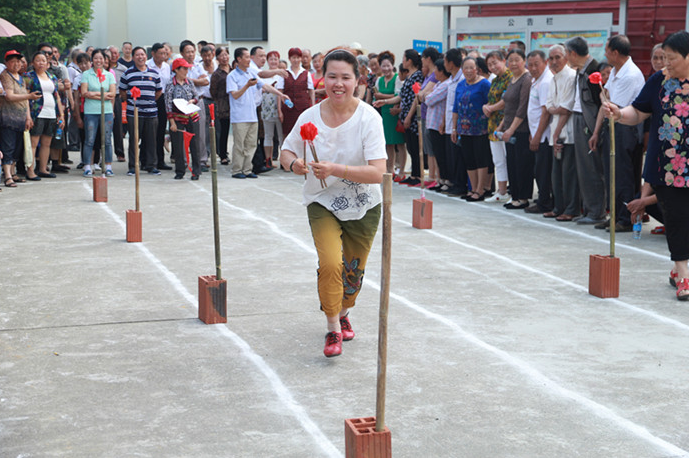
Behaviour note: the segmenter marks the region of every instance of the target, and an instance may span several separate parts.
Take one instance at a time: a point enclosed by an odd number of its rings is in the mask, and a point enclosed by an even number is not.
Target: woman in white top
[[[341,354],[342,340],[352,340],[354,336],[348,317],[349,308],[353,307],[362,284],[365,265],[380,219],[382,197],[379,184],[386,169],[385,139],[380,115],[371,107],[353,95],[359,78],[357,59],[349,51],[338,49],[329,53],[324,60],[325,87],[328,98],[319,104],[306,110],[298,119],[295,127],[285,140],[280,160],[283,167],[299,175],[307,175],[303,190],[303,202],[306,206],[313,237],[319,258],[318,279],[318,291],[321,307],[327,317],[327,330],[324,353],[328,357]],[[304,143],[300,134],[301,125],[311,122],[317,127],[318,133],[313,142],[319,161],[315,161],[308,147],[304,158]]]
[[[41,97],[35,100],[30,101],[30,109],[33,125],[30,131],[32,151],[36,151],[40,141],[38,172],[34,173],[35,163],[27,168],[27,180],[38,181],[42,178],[55,178],[56,175],[48,171],[47,167],[52,139],[56,131],[58,124],[64,125],[63,108],[58,93],[58,81],[56,77],[45,72],[49,66],[47,55],[42,51],[37,51],[32,58],[33,70],[24,76],[28,92],[41,92]]]

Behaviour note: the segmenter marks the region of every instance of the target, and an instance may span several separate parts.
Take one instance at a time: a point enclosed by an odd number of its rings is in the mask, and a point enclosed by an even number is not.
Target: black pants
[[[438,130],[429,129],[428,134],[430,141],[432,150],[435,156],[438,168],[440,178],[444,180],[449,180],[450,178],[447,161],[446,142],[442,135]]]
[[[172,147],[172,154],[175,159],[175,172],[178,174],[184,174],[186,169],[186,153],[184,147],[184,139],[183,132],[185,131],[198,135],[199,129],[199,121],[186,124],[177,123],[177,132],[170,132]],[[200,177],[200,156],[198,148],[199,142],[191,140],[190,147],[189,146],[192,174]]]
[[[409,153],[411,157],[412,165],[411,176],[419,178],[421,177],[421,164],[419,154],[419,146],[418,133],[412,132],[411,129],[406,129],[404,135],[406,146]]]
[[[689,188],[676,188],[662,185],[654,186],[654,187],[663,216],[668,247],[673,261],[685,261],[689,259]]]
[[[167,114],[165,106],[164,95],[161,95],[156,101],[158,113],[158,124],[156,132],[156,151],[157,167],[159,168],[165,165],[164,156],[164,150],[165,134],[167,127]]]
[[[217,119],[216,126],[216,147],[217,153],[221,160],[228,159],[228,153],[227,149],[230,127],[230,122],[229,118],[225,119]]]
[[[139,117],[138,122],[138,133],[141,144],[140,147],[140,162],[143,169],[149,171],[157,166],[156,147],[156,136],[158,121],[157,117],[145,118]],[[135,146],[134,117],[128,115],[127,120],[128,131],[130,138],[128,152],[129,165],[129,169],[135,169]]]
[[[123,134],[122,111],[122,103],[119,95],[116,95],[114,103],[113,112],[113,128],[112,132],[113,136],[113,143],[114,151],[115,155],[119,158],[124,157]]]
[[[545,212],[553,210],[554,200],[553,202],[552,185],[553,155],[553,149],[547,140],[539,144],[538,150],[534,152],[535,160],[534,174],[538,189],[538,199],[535,201],[539,209]]]
[[[257,146],[252,161],[252,172],[256,174],[260,173],[265,170],[266,164],[266,158],[264,150],[264,130],[262,118],[262,111],[260,105],[257,109],[258,129]]]
[[[635,193],[634,162],[634,155],[638,140],[638,130],[636,126],[630,126],[615,124],[615,141],[616,145],[615,160],[615,187],[616,201],[615,199],[617,221],[623,224],[627,225],[631,224],[631,215],[625,205],[634,198]],[[610,139],[609,130],[605,128],[601,144],[601,150],[605,175],[606,189],[610,190]],[[610,195],[609,190],[606,194],[608,198],[608,208],[610,208]]]
[[[463,159],[461,145],[452,142],[450,134],[444,135],[446,144],[446,153],[448,168],[450,174],[449,178],[453,185],[457,188],[460,193],[466,193],[468,190],[468,177],[465,164]]]
[[[514,136],[516,137],[516,144],[506,142],[508,176],[511,195],[514,200],[527,200],[532,198],[533,194],[534,169],[535,161],[534,155],[529,148],[529,132],[516,132]]]

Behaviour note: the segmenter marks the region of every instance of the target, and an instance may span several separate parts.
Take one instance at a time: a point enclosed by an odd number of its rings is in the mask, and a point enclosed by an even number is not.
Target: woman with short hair
[[[9,187],[15,187],[24,180],[16,176],[16,161],[22,157],[24,149],[23,136],[24,131],[32,128],[33,122],[29,109],[29,101],[38,99],[41,94],[37,91],[29,93],[26,88],[25,82],[20,73],[22,54],[10,49],[5,55],[5,62],[6,68],[0,75],[1,86],[4,90],[4,96],[0,100],[0,149],[3,153],[2,160],[2,169],[4,173],[4,186]]]
[[[483,201],[490,192],[491,185],[488,181],[488,171],[491,160],[491,154],[487,126],[488,119],[482,109],[486,103],[491,84],[483,77],[479,75],[476,59],[472,57],[466,57],[462,63],[462,71],[465,79],[458,83],[455,94],[451,129],[451,138],[454,143],[461,137],[462,154],[472,188],[465,198],[469,202]]]
[[[46,72],[49,66],[48,58],[45,52],[39,51],[32,56],[33,70],[27,73],[24,78],[27,89],[30,93],[39,92],[41,96],[29,102],[33,126],[30,131],[31,137],[31,147],[34,152],[38,146],[40,141],[38,172],[34,173],[35,163],[27,168],[27,180],[38,181],[42,178],[56,178],[55,174],[49,172],[47,168],[51,143],[59,121],[64,124],[64,110],[58,92],[58,81],[55,76]]]
[[[686,30],[670,34],[662,44],[665,55],[665,69],[655,73],[650,77],[631,106],[620,108],[610,102],[603,102],[604,114],[619,123],[634,126],[651,117],[651,127],[644,171],[645,182],[651,185],[642,187],[641,199],[648,197],[655,191],[664,219],[666,237],[671,259],[674,263],[669,280],[676,288],[676,298],[681,301],[689,301],[689,170],[686,165],[689,154],[689,111],[685,109],[689,102],[689,94],[683,89],[689,85],[689,34]]]
[[[167,114],[170,124],[170,133],[172,145],[172,155],[175,159],[175,174],[174,179],[179,180],[183,178],[186,172],[187,162],[185,157],[184,136],[185,131],[195,135],[199,134],[199,111],[189,114],[185,114],[178,109],[173,102],[176,99],[182,99],[194,105],[198,100],[198,94],[194,85],[187,77],[189,69],[193,66],[183,58],[178,58],[173,61],[171,68],[173,75],[166,87],[164,96]],[[201,173],[200,154],[197,141],[190,141],[190,147],[192,180],[198,180]]]
[[[92,177],[91,164],[91,158],[99,127],[105,130],[105,152],[106,176],[113,176],[112,165],[112,133],[114,118],[113,105],[116,93],[115,76],[105,68],[106,63],[105,52],[101,49],[95,49],[91,55],[92,68],[83,73],[80,85],[81,96],[84,100],[84,123],[85,135],[84,158],[84,177]],[[101,112],[102,108],[105,114],[105,125],[101,124]],[[101,95],[103,91],[104,100],[101,104]]]
[[[306,164],[302,156],[303,142],[299,129],[294,129],[285,140],[281,158],[282,167],[299,175],[308,175],[302,190],[318,258],[318,294],[321,310],[326,314],[327,328],[324,351],[326,357],[339,356],[342,351],[342,341],[352,340],[355,335],[349,319],[349,312],[354,305],[362,285],[365,267],[380,219],[382,197],[379,184],[385,171],[386,152],[382,121],[377,112],[354,95],[358,80],[358,62],[352,53],[341,49],[330,52],[324,59],[325,87],[328,98],[321,103],[306,110],[297,121],[298,126],[313,122],[318,132],[314,141],[319,161],[311,160]]]
[[[315,98],[313,82],[309,72],[302,67],[302,53],[301,49],[295,47],[288,50],[288,56],[290,64],[287,77],[277,82],[276,88],[289,97],[292,103],[292,107],[287,106],[284,101],[278,105],[278,110],[282,117],[282,123],[283,133],[288,134],[293,128],[297,119],[306,109],[315,104]]]
[[[267,165],[272,166],[273,151],[274,147],[273,142],[275,135],[278,139],[278,150],[282,143],[284,136],[282,126],[282,122],[278,108],[280,101],[277,95],[264,91],[262,93],[261,113],[264,129],[264,140],[263,144]],[[277,70],[280,59],[280,55],[278,51],[271,51],[267,53],[267,61],[270,70]],[[284,78],[276,74],[268,78],[263,78],[264,83],[270,85],[275,86]]]
[[[529,147],[529,129],[527,119],[527,114],[531,85],[531,77],[525,66],[526,60],[524,52],[519,49],[511,49],[507,56],[507,64],[512,73],[512,77],[503,97],[505,103],[504,112],[504,118],[496,130],[502,133],[502,139],[506,142],[508,175],[512,200],[504,206],[508,209],[525,209],[533,195],[534,170],[535,158]]]

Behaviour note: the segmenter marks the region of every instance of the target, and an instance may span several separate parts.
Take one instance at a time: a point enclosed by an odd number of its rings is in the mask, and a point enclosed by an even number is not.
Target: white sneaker
[[[93,164],[94,170],[99,171],[101,171],[102,170],[100,166],[98,164],[94,164],[94,166]]]
[[[508,203],[511,199],[510,195],[506,193],[507,194],[501,194],[497,191],[492,197],[485,199],[485,202],[492,203]]]

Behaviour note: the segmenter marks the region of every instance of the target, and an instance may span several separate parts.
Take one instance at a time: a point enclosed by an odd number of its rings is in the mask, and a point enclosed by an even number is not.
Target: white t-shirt
[[[57,118],[56,111],[56,102],[54,96],[55,87],[52,81],[49,79],[44,80],[39,78],[43,95],[43,105],[41,110],[37,118],[53,119]]]
[[[189,78],[198,79],[203,75],[207,75],[207,80],[209,83],[213,72],[217,69],[217,64],[213,61],[213,70],[210,74],[206,71],[204,67],[203,62],[202,62],[189,69],[188,76]],[[203,86],[196,86],[197,92],[200,97],[211,98],[210,89],[210,84]]]
[[[370,160],[386,159],[385,140],[381,116],[369,105],[360,101],[352,117],[336,128],[327,127],[321,117],[321,103],[309,108],[300,115],[293,129],[284,141],[283,148],[294,153],[300,158],[304,158],[304,143],[300,134],[300,127],[310,121],[317,127],[318,131],[314,144],[319,160],[352,166],[366,165]],[[320,181],[310,172],[303,187],[303,202],[304,206],[317,202],[331,212],[341,221],[356,220],[363,218],[367,211],[382,202],[380,184],[363,184],[332,176],[325,179],[327,187],[321,188]],[[306,149],[306,164],[314,159],[307,144]]]
[[[547,108],[564,108],[572,112],[574,104],[576,70],[566,65],[563,69],[553,76],[549,89],[547,104]],[[570,115],[560,134],[560,138],[566,144],[574,144],[573,125],[573,119]],[[550,129],[554,136],[561,115],[556,114],[551,117]],[[550,143],[552,146],[557,140],[551,134]]]
[[[645,84],[645,79],[642,72],[634,63],[630,56],[625,63],[620,69],[619,72],[613,67],[605,87],[609,91],[610,97],[610,101],[620,107],[625,107],[631,104],[636,98]]]
[[[531,86],[527,114],[530,132],[533,137],[538,128],[542,114],[542,107],[546,106],[550,83],[553,77],[552,72],[547,67],[537,80],[533,81]],[[544,131],[540,140],[541,143],[547,141],[550,136],[550,128],[549,124]]]

